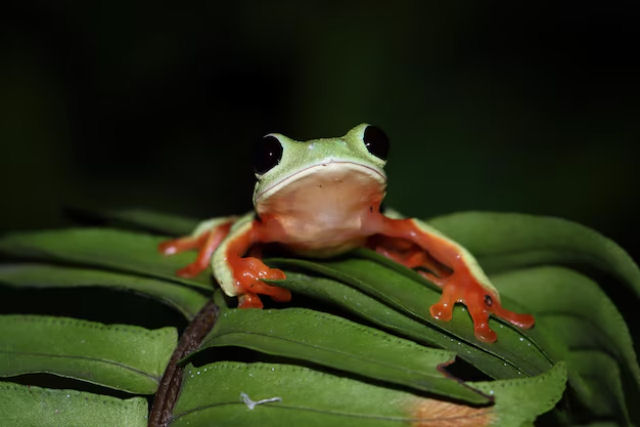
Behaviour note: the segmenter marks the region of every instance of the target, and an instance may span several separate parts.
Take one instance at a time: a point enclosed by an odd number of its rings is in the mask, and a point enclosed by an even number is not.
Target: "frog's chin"
[[[303,188],[310,191],[314,188],[326,189],[320,193],[326,193],[327,188],[340,192],[352,190],[352,187],[361,185],[363,190],[373,187],[378,188],[380,193],[384,194],[386,187],[386,176],[383,170],[372,166],[345,160],[328,160],[308,166],[293,173],[270,185],[254,195],[254,205],[259,213],[261,204],[286,190],[290,192]]]
[[[313,251],[321,249],[335,249],[348,247],[353,242],[360,241],[363,235],[363,224],[367,215],[377,211],[385,193],[386,183],[384,172],[365,165],[344,161],[332,161],[311,166],[291,175],[259,194],[256,200],[255,207],[259,216],[269,218],[278,222],[281,228],[280,242],[286,243],[296,249]]]

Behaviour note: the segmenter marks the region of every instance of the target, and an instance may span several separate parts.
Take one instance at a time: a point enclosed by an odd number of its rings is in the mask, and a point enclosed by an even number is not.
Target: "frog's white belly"
[[[315,166],[295,175],[268,194],[257,201],[256,206],[259,215],[276,221],[280,229],[278,241],[296,252],[316,256],[329,256],[362,245],[367,236],[364,225],[369,214],[378,210],[385,191],[385,178],[380,173],[365,166],[347,162],[331,162]]]
[[[299,253],[315,256],[330,256],[353,248],[363,244],[365,237],[362,231],[360,216],[347,218],[324,211],[317,211],[311,221],[303,221],[298,217],[279,217],[278,220],[286,232],[286,236],[281,243],[285,244],[291,249]]]

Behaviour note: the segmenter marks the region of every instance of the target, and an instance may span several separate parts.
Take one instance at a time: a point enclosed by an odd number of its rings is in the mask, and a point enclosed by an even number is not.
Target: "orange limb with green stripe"
[[[259,258],[251,256],[245,256],[255,245],[271,241],[270,234],[264,223],[257,220],[253,220],[250,227],[245,231],[233,236],[233,240],[224,248],[226,261],[229,267],[236,291],[239,295],[239,308],[263,308],[263,303],[258,295],[266,295],[278,302],[287,302],[291,300],[291,292],[287,289],[267,284],[263,280],[285,280],[285,274],[280,270],[266,266]]]
[[[181,277],[189,278],[197,276],[209,266],[212,255],[221,242],[229,233],[233,221],[227,221],[195,236],[191,236],[183,237],[163,242],[158,246],[158,250],[165,255],[170,255],[194,249],[199,250],[197,259],[192,263],[178,270],[176,274]]]
[[[460,302],[466,305],[473,322],[475,335],[480,341],[493,342],[497,339],[495,332],[488,325],[488,317],[492,314],[522,328],[530,328],[535,323],[532,315],[515,313],[502,307],[498,293],[478,267],[471,266],[475,261],[468,252],[452,241],[434,231],[428,229],[417,221],[412,219],[393,219],[380,215],[375,225],[375,235],[369,239],[368,244],[374,250],[412,269],[416,269],[427,278],[442,288],[441,299],[430,307],[430,313],[437,320],[450,321],[455,303]]]

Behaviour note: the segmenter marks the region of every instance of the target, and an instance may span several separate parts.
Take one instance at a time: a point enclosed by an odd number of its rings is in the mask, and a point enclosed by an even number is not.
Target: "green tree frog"
[[[266,135],[259,145],[255,159],[256,182],[253,195],[254,211],[238,217],[221,217],[202,222],[191,235],[162,243],[158,249],[166,255],[192,249],[200,249],[196,261],[177,272],[179,276],[191,277],[201,273],[210,263],[215,278],[228,296],[239,296],[239,308],[262,308],[259,295],[266,295],[279,302],[289,301],[291,297],[289,290],[265,283],[262,279],[279,280],[286,278],[281,270],[266,266],[255,251],[261,244],[278,243],[295,253],[309,257],[330,257],[361,246],[366,246],[410,268],[414,268],[443,289],[440,301],[430,307],[430,313],[435,319],[450,321],[454,304],[460,302],[466,305],[473,321],[475,335],[480,341],[493,342],[497,337],[487,324],[490,313],[524,329],[534,325],[533,315],[517,314],[502,307],[498,293],[473,256],[463,247],[420,220],[402,217],[395,213],[385,214],[380,208],[386,189],[385,165],[390,143],[384,132],[375,126],[361,123],[342,137],[317,139],[301,142],[276,133]]]

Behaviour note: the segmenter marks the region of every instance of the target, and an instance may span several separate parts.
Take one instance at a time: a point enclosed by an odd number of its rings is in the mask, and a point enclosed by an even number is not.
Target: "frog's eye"
[[[276,137],[272,135],[266,135],[257,145],[254,154],[254,169],[257,174],[261,175],[267,172],[277,165],[278,165],[282,157],[282,151],[283,153],[282,145]]]
[[[387,159],[389,148],[389,140],[385,133],[379,128],[374,126],[367,126],[364,132],[363,139],[365,146],[370,153],[379,158],[383,160]]]

